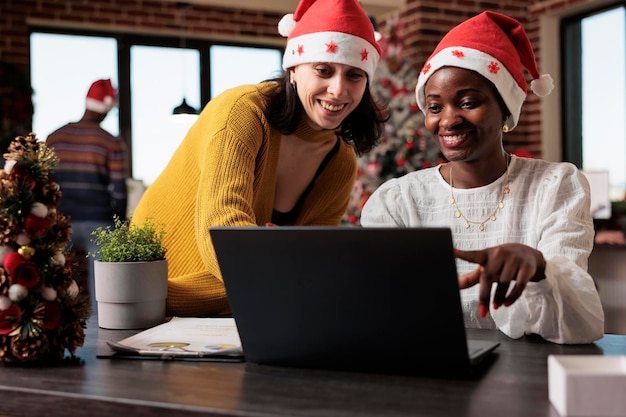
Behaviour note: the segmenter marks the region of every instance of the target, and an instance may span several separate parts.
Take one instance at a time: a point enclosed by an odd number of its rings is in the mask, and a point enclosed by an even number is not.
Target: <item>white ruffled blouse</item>
[[[361,224],[366,227],[390,226],[409,227],[451,227],[455,247],[464,250],[475,250],[513,242],[525,244],[542,252],[546,261],[546,279],[538,283],[530,282],[520,298],[509,307],[492,308],[489,316],[483,319],[478,314],[478,285],[461,291],[461,296],[466,326],[476,328],[497,328],[512,338],[518,338],[526,334],[537,334],[554,343],[589,343],[603,336],[604,314],[594,281],[587,271],[588,258],[593,246],[594,230],[590,210],[589,185],[582,173],[572,164],[563,162],[559,163],[511,156],[507,181],[510,192],[504,196],[504,205],[496,214],[496,219],[485,222],[483,232],[476,223],[466,228],[464,219],[455,216],[456,209],[451,203],[450,185],[443,179],[438,167],[424,169],[387,181],[370,196],[362,210]],[[494,211],[502,189],[504,175],[491,184],[473,189],[454,189],[453,193],[458,206],[467,219],[481,222]],[[462,260],[456,260],[459,275],[471,271],[477,266]]]

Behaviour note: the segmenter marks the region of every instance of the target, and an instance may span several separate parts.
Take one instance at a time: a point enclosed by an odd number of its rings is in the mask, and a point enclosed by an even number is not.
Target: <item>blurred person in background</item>
[[[50,134],[46,141],[47,146],[54,150],[59,159],[59,163],[54,173],[54,178],[61,188],[62,195],[58,209],[71,220],[72,231],[70,249],[80,263],[79,267],[87,269],[86,283],[89,288],[92,310],[96,309],[94,292],[93,257],[86,257],[87,252],[96,252],[97,248],[91,241],[91,233],[98,228],[112,225],[114,215],[125,220],[127,212],[127,199],[128,157],[127,146],[122,138],[114,136],[100,126],[110,110],[117,106],[117,92],[109,79],[101,79],[92,83],[87,93],[84,114],[79,121],[66,124]]]

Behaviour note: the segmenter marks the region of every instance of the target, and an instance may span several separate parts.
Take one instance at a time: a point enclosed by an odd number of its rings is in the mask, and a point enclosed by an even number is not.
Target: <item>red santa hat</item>
[[[552,90],[555,84],[549,74],[540,75],[532,46],[520,22],[508,16],[494,12],[487,11],[465,21],[452,29],[444,36],[421,70],[416,87],[417,103],[424,113],[426,108],[424,88],[427,81],[434,72],[443,67],[450,66],[473,70],[486,78],[494,84],[511,114],[505,122],[504,131],[510,131],[517,125],[522,105],[527,95],[527,82],[523,72],[524,67],[532,78],[530,89],[539,96],[547,96]]]
[[[381,54],[380,47],[376,41],[372,22],[360,4],[357,0],[301,0],[294,14],[286,14],[279,23],[278,28],[280,35],[288,38],[283,60],[283,69],[287,69],[303,63],[326,62],[339,63],[359,68],[365,71],[371,81]]]
[[[93,82],[88,91],[86,99],[86,109],[99,113],[104,114],[108,113],[117,103],[117,95],[116,91],[113,87],[110,79],[103,79]]]

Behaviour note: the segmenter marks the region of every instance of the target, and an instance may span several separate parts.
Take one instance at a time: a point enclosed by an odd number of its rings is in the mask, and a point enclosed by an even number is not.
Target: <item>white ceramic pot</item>
[[[109,329],[145,329],[165,322],[165,315],[167,292],[167,260],[148,262],[104,262],[97,260],[94,262],[95,296],[97,301],[98,319],[99,327]]]

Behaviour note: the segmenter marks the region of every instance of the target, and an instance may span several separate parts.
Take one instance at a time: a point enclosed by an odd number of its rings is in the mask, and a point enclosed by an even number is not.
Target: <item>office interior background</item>
[[[194,119],[174,122],[171,117],[172,109],[184,101],[199,111],[212,97],[231,86],[270,78],[279,72],[285,40],[277,33],[276,24],[284,14],[295,11],[298,0],[276,0],[264,2],[253,0],[191,0],[187,2],[131,0],[4,0],[0,6],[0,40],[2,141],[10,140],[15,133],[25,134],[32,129],[43,141],[54,128],[81,117],[87,87],[96,78],[111,78],[120,90],[119,108],[107,117],[103,126],[129,143],[133,178],[148,186],[164,166]],[[402,24],[402,54],[414,63],[416,73],[445,32],[461,21],[486,9],[502,12],[518,19],[523,23],[533,43],[541,71],[552,75],[556,83],[555,92],[543,99],[529,95],[518,127],[504,137],[508,150],[524,149],[535,156],[550,160],[567,160],[590,172],[605,171],[609,183],[605,190],[612,202],[623,200],[626,180],[626,2],[606,0],[547,0],[463,1],[437,2],[422,0],[362,0],[363,7],[376,20],[384,35],[385,23],[396,17]],[[28,103],[23,103],[25,94],[31,99],[32,113],[28,112]]]

